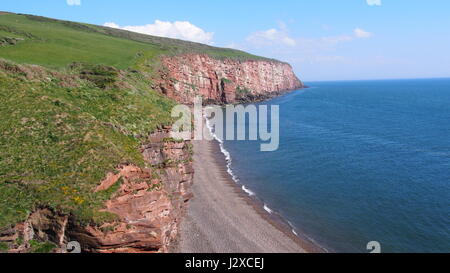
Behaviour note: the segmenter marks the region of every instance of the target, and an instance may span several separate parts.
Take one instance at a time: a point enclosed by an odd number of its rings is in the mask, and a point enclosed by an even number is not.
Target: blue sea
[[[450,252],[450,79],[427,79],[423,80],[398,80],[319,82],[306,83],[310,88],[296,91],[261,104],[280,105],[280,148],[273,152],[260,152],[260,142],[246,141],[224,141],[223,148],[230,153],[232,171],[237,181],[266,204],[266,210],[279,214],[291,224],[294,232],[306,236],[319,245],[332,252],[369,252],[366,247],[371,240],[381,243],[381,252]]]

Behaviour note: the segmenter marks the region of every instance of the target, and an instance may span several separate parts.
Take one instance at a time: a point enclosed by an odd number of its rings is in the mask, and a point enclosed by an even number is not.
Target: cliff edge
[[[188,54],[179,56],[168,56],[162,57],[161,61],[162,67],[159,71],[158,87],[161,92],[181,103],[188,104],[192,104],[195,96],[201,96],[204,101],[213,103],[228,104],[239,102],[245,102],[262,100],[282,94],[284,92],[303,88],[303,84],[297,77],[289,64],[273,60],[250,60],[216,59],[204,54]]]

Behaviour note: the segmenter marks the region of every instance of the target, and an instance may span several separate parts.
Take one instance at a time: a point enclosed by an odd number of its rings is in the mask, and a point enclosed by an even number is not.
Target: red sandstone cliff
[[[192,54],[187,55],[168,57],[163,57],[161,60],[162,67],[159,72],[158,87],[163,93],[181,103],[192,104],[195,96],[198,95],[208,102],[221,103],[232,103],[240,101],[247,101],[260,100],[276,96],[284,92],[302,88],[303,86],[302,82],[297,78],[289,64],[276,61],[266,60],[255,60],[241,61],[229,59],[225,59],[221,60],[212,58],[207,55]]]
[[[72,216],[62,214],[47,208],[41,208],[31,213],[26,221],[0,233],[0,241],[9,242],[15,246],[9,252],[29,252],[31,240],[50,241],[54,243],[59,247],[54,251],[61,252],[66,252],[66,244],[71,241],[79,242],[83,251],[94,252],[168,252],[172,243],[177,236],[179,223],[184,209],[184,204],[193,196],[190,190],[193,179],[193,170],[191,158],[191,147],[189,141],[174,141],[169,138],[169,131],[165,130],[151,134],[146,144],[141,147],[144,158],[152,168],[144,169],[131,165],[118,166],[116,173],[109,173],[104,180],[99,183],[96,191],[106,190],[117,183],[121,183],[118,191],[111,200],[106,202],[104,211],[117,215],[117,220],[98,226],[89,225],[81,227]],[[20,239],[22,243],[15,243]]]
[[[186,203],[192,196],[190,189],[193,179],[190,144],[188,141],[180,142],[170,140],[168,130],[152,133],[141,150],[147,163],[152,168],[144,169],[131,165],[118,166],[116,173],[108,173],[95,191],[106,190],[115,184],[121,183],[119,190],[112,199],[106,202],[104,210],[117,215],[118,219],[100,226],[79,226],[71,215],[64,215],[47,208],[41,208],[31,213],[27,220],[0,234],[0,241],[13,242],[22,241],[9,250],[13,252],[28,252],[31,240],[50,241],[60,247],[55,251],[66,252],[65,245],[70,241],[79,241],[83,251],[100,252],[168,252],[171,244],[177,236],[179,223]],[[165,57],[161,58],[161,68],[158,72],[155,81],[161,92],[181,103],[192,104],[196,95],[202,96],[206,103],[230,103],[262,100],[279,95],[284,92],[302,88],[303,84],[294,74],[289,64],[267,60],[255,60],[241,61],[228,59],[218,60],[205,55],[193,54],[180,56]]]

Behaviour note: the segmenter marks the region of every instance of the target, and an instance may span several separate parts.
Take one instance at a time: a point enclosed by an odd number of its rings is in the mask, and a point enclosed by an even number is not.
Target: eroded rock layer
[[[115,173],[109,173],[94,191],[102,191],[114,186],[119,187],[112,199],[106,202],[104,211],[109,212],[117,216],[116,220],[104,223],[100,226],[89,225],[85,226],[78,225],[75,219],[68,215],[63,215],[47,208],[41,208],[32,213],[25,222],[18,224],[14,227],[0,233],[0,241],[13,243],[18,242],[16,248],[10,249],[10,252],[28,252],[32,246],[32,240],[53,242],[58,247],[54,251],[65,252],[67,243],[71,241],[78,241],[83,251],[94,252],[167,252],[178,233],[178,225],[184,209],[184,205],[192,196],[190,189],[193,180],[192,153],[190,141],[177,141],[169,138],[168,129],[150,135],[147,144],[142,146],[141,150],[145,159],[151,167],[145,168],[125,164],[118,167]]]
[[[188,104],[192,104],[195,96],[198,95],[208,102],[221,103],[233,103],[241,101],[251,101],[260,100],[276,96],[284,92],[302,88],[303,86],[302,82],[297,78],[289,64],[270,60],[255,60],[241,61],[230,59],[225,59],[221,60],[212,58],[207,55],[195,54],[169,57],[163,57],[161,61],[162,67],[159,72],[158,88],[165,94],[181,103]]]

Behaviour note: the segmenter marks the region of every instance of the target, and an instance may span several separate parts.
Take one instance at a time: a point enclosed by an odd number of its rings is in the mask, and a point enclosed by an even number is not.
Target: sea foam
[[[232,158],[230,152],[225,149],[224,145],[224,141],[215,134],[215,130],[206,116],[204,116],[206,126],[208,129],[211,135],[219,144],[219,145],[221,152],[225,157],[227,169],[227,172],[231,177],[234,182],[238,184],[240,180],[239,179],[234,173],[232,169]],[[242,190],[247,194],[252,197],[257,195],[252,191],[250,190],[244,185],[242,185]],[[275,212],[265,204],[264,203],[263,208],[267,213],[272,214]],[[297,231],[296,233],[295,228],[289,221],[289,226],[290,224],[291,228],[292,233],[296,236],[298,236]]]
[[[250,196],[255,196],[255,193],[248,189],[243,185],[242,188],[242,190],[248,194]]]
[[[235,175],[231,167],[232,165],[232,161],[231,154],[224,148],[224,144],[223,140],[218,137],[215,133],[215,131],[213,127],[210,123],[208,118],[205,117],[206,122],[206,126],[213,137],[219,144],[220,149],[222,153],[225,157],[227,169],[227,173],[231,176],[234,182],[238,183],[239,181],[238,177]]]

